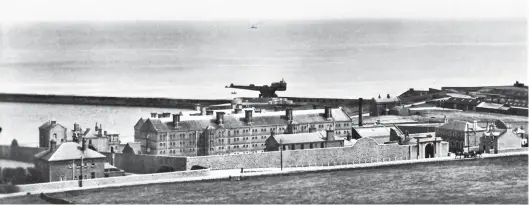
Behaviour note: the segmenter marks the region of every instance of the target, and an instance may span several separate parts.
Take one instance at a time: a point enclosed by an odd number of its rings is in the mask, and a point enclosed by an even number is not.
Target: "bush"
[[[34,168],[28,168],[26,172],[26,170],[27,169],[20,167],[16,168],[4,168],[2,169],[2,173],[0,181],[5,182],[3,183],[21,184],[25,184],[36,183],[43,182],[40,178],[40,173],[38,169]]]

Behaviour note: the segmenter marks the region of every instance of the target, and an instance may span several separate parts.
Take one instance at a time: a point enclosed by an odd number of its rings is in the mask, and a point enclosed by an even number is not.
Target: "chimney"
[[[334,141],[335,139],[335,134],[334,130],[326,130],[327,141]]]
[[[287,120],[292,121],[293,119],[293,117],[292,108],[287,108],[286,111],[286,116]]]
[[[206,113],[206,115],[213,115],[214,111],[212,110],[207,110]]]
[[[327,106],[325,106],[325,108],[324,115],[327,120],[331,120],[332,118],[332,108]]]
[[[349,132],[347,135],[347,139],[348,141],[352,140],[352,136]]]
[[[363,104],[363,98],[359,98],[359,119],[358,124],[360,127],[363,126],[363,120],[362,122],[363,112],[362,108]]]
[[[83,136],[82,141],[82,149],[81,147],[82,151],[86,150],[86,140]]]
[[[253,119],[253,111],[251,110],[245,110],[245,121],[247,124],[251,124],[253,120],[252,117]]]
[[[157,114],[158,113],[151,113],[151,118],[156,118]],[[96,125],[97,127],[97,122]],[[97,129],[97,128],[96,127],[96,129]]]
[[[96,121],[95,125],[95,129],[94,129],[97,133],[98,129],[98,125]]]
[[[174,114],[172,115],[173,119],[173,124],[174,128],[177,128],[180,121],[180,115],[178,114]]]
[[[104,136],[107,136],[107,131],[105,129],[104,134]]]
[[[54,151],[56,148],[56,142],[53,138],[50,142],[50,144],[49,148],[50,152]]]
[[[103,131],[102,130],[102,124],[100,124],[99,127],[99,132]]]
[[[309,127],[309,133],[312,133],[316,132],[317,129],[314,127]]]
[[[216,115],[216,121],[218,125],[223,125],[224,118],[224,114],[226,113],[223,112],[217,112]]]
[[[390,95],[388,94],[387,93],[387,98],[390,99]]]
[[[381,98],[380,93],[378,97],[380,99]]]
[[[207,109],[206,111],[206,107],[201,107],[201,115],[204,115],[202,116],[206,115]]]
[[[79,131],[79,124],[75,123],[74,124],[74,131]]]

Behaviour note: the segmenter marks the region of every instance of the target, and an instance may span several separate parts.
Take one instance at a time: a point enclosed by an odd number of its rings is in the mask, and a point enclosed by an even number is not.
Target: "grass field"
[[[51,196],[62,198],[78,203],[214,203],[218,204],[229,203],[320,203],[430,203],[507,203],[528,204],[528,156],[491,158],[461,161],[450,161],[425,164],[402,165],[398,166],[300,174],[285,176],[273,176],[252,178],[245,181],[218,181],[148,185],[78,191],[51,194]],[[2,199],[2,203],[43,203],[37,196],[24,196],[26,197]],[[35,200],[30,202],[30,197]]]

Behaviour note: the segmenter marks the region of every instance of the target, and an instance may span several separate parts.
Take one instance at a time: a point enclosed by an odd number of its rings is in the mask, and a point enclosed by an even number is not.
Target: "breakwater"
[[[92,96],[55,95],[24,94],[20,94],[0,93],[0,102],[36,103],[57,104],[66,104],[89,105],[123,106],[144,107],[174,108],[195,109],[197,105],[206,106],[216,104],[230,103],[232,100],[222,99],[182,99],[160,98],[148,98],[126,97],[114,97]]]

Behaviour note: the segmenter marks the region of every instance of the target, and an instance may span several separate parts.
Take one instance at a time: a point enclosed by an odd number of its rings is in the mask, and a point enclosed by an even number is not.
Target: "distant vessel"
[[[249,28],[256,29],[258,27],[255,25],[253,25]]]
[[[231,94],[237,94],[237,92],[231,92]]]

